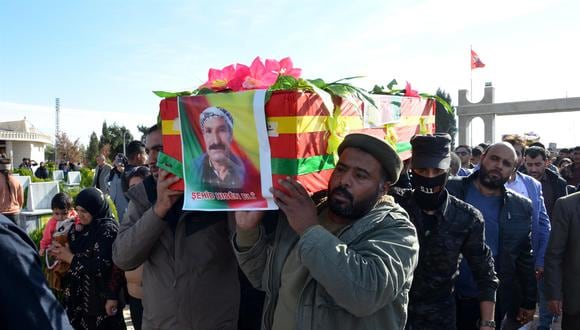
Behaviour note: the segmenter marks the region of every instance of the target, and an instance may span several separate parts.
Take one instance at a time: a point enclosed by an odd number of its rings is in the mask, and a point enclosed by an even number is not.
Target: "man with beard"
[[[527,174],[540,182],[542,186],[542,190],[545,204],[549,218],[552,219],[552,211],[555,204],[556,200],[563,196],[567,195],[567,182],[556,173],[547,168],[548,160],[547,151],[541,147],[533,146],[525,150],[525,159],[524,164]]]
[[[454,284],[462,254],[466,258],[477,281],[479,310],[480,329],[490,330],[495,328],[494,313],[495,295],[499,283],[494,270],[494,264],[489,247],[485,244],[483,217],[477,209],[449,194],[445,188],[450,164],[450,148],[451,138],[447,133],[434,135],[419,135],[412,138],[411,181],[413,189],[394,189],[390,192],[398,203],[409,213],[411,220],[416,227],[420,246],[419,263],[415,272],[409,300],[409,316],[407,330],[422,329],[456,329]]]
[[[402,165],[398,155],[385,141],[363,134],[352,134],[347,136],[338,149],[340,157],[328,183],[328,198],[317,205],[298,181],[288,178],[279,181],[280,187],[270,189],[280,210],[275,237],[265,235],[262,221],[265,214],[261,212],[236,212],[237,235],[233,239],[237,257],[242,269],[254,286],[267,293],[263,314],[263,329],[404,329],[408,296],[418,256],[418,244],[415,230],[404,210],[385,195],[391,184],[397,181]]]
[[[530,236],[532,213],[531,202],[525,197],[506,189],[504,185],[516,169],[517,156],[512,145],[501,141],[489,147],[482,156],[479,170],[467,177],[449,180],[447,187],[449,192],[460,199],[471,204],[481,211],[484,217],[486,242],[492,252],[500,281],[495,311],[495,320],[498,328],[505,316],[504,329],[517,329],[522,325],[532,320],[535,310],[537,288]],[[472,272],[466,263],[462,262],[460,268],[460,274],[456,284],[458,329],[475,329],[476,319],[479,314],[479,306],[476,302],[479,293],[473,279]]]
[[[239,189],[244,185],[245,169],[242,160],[232,153],[230,146],[233,138],[233,118],[228,110],[218,107],[209,107],[200,114],[200,125],[204,141],[206,148],[206,152],[196,159],[194,168],[199,170],[196,174],[201,175],[201,182],[202,186],[215,190],[222,190]]]
[[[156,163],[163,146],[161,127],[154,125],[149,131],[146,140],[146,145],[151,173],[144,181],[130,188],[127,193],[129,204],[113,247],[113,262],[124,271],[131,270],[143,265],[142,301],[143,307],[142,328],[149,329],[237,329],[240,292],[237,263],[230,244],[230,228],[226,212],[187,212],[182,210],[183,192],[169,189],[179,178],[157,167]]]

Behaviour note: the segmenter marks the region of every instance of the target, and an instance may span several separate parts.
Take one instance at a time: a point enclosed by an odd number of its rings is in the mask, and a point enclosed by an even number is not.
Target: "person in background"
[[[563,168],[562,172],[562,176],[567,180],[568,185],[576,186],[580,185],[580,146],[577,146],[572,150],[571,155],[572,164],[570,164]]]
[[[104,155],[101,154],[96,157],[97,166],[95,169],[95,174],[93,180],[92,186],[104,192],[102,193],[109,194],[109,188],[107,182],[110,172],[112,169],[111,165],[106,163],[106,159]]]
[[[471,163],[475,168],[478,164],[479,166],[481,155],[482,155],[484,150],[479,146],[477,146],[472,149]]]
[[[455,148],[455,154],[460,157],[461,162],[461,166],[457,174],[457,176],[468,176],[471,172],[471,170],[473,167],[471,163],[472,150],[470,146],[464,145],[460,145]]]
[[[0,158],[0,213],[16,223],[19,214],[24,204],[24,191],[22,186],[18,180],[12,175],[12,167],[10,159],[6,158],[3,154]]]
[[[123,178],[125,170],[127,163],[127,158],[122,154],[120,153],[116,155],[113,163],[113,167],[108,177],[109,195],[113,201],[115,205],[117,212],[119,223],[122,220],[126,209],[128,205],[128,201],[124,194],[123,187]]]
[[[452,176],[458,176],[458,173],[461,167],[461,160],[458,155],[453,152],[451,152],[450,155],[450,166],[449,175]]]
[[[580,238],[580,192],[559,199],[555,204],[552,221],[552,230],[546,254],[545,269],[545,294],[550,310],[557,315],[562,315],[562,330],[575,330],[580,329],[580,281]]]
[[[128,301],[130,308],[131,319],[135,330],[140,330],[142,325],[143,309],[141,298],[143,298],[142,281],[143,265],[141,265],[133,270],[126,271],[125,276],[127,281]],[[151,175],[149,168],[145,166],[138,166],[126,171],[125,176],[128,185],[125,191],[139,184],[144,180]]]
[[[112,263],[112,245],[117,235],[118,225],[113,218],[105,195],[98,188],[84,188],[76,197],[75,202],[80,224],[73,227],[69,233],[69,244],[64,246],[54,241],[49,253],[54,257],[71,265],[63,280],[64,290],[64,305],[72,325],[76,330],[93,329],[113,330],[126,329],[119,300],[124,281],[123,273]]]
[[[46,167],[44,162],[40,162],[40,164],[38,168],[36,170],[34,174],[37,178],[42,179],[47,179],[49,175],[48,169]]]
[[[73,330],[64,310],[46,283],[42,272],[41,261],[37,253],[35,244],[24,231],[4,216],[0,215],[0,300],[2,301],[0,311],[0,328],[7,330],[33,329],[38,330]]]
[[[533,146],[525,149],[525,157],[524,164],[526,173],[541,183],[544,200],[548,216],[551,220],[553,208],[557,199],[566,195],[567,195],[567,182],[557,174],[547,168],[547,154],[545,149],[537,146]]]

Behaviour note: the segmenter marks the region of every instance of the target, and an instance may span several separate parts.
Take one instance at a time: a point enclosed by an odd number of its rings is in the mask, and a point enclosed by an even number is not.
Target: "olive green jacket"
[[[403,329],[406,323],[408,294],[412,281],[413,273],[418,261],[418,242],[415,229],[404,210],[393,202],[379,202],[367,215],[343,228],[336,237],[321,226],[310,227],[300,238],[292,229],[281,212],[274,237],[267,237],[261,227],[259,241],[248,250],[239,251],[233,238],[234,247],[240,266],[255,287],[266,292],[262,328],[271,329],[282,271],[286,258],[297,242],[298,255],[301,262],[310,272],[299,299],[296,316],[296,328],[301,330],[322,329]]]

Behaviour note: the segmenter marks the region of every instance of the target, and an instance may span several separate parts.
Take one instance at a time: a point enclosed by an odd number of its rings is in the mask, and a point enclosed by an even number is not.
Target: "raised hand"
[[[285,214],[290,225],[297,234],[302,235],[306,229],[318,224],[317,214],[315,205],[305,188],[297,181],[289,177],[279,180],[279,183],[283,189],[279,189],[271,188],[270,190],[274,197],[275,202]]]
[[[170,186],[179,180],[179,178],[170,174],[169,172],[159,169],[159,175],[157,181],[157,200],[154,206],[154,210],[155,214],[161,218],[163,218],[171,208],[177,200],[184,193],[181,191],[176,191],[169,189]]]

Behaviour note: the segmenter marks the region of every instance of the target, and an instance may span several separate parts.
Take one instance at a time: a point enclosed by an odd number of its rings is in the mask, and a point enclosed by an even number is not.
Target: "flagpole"
[[[470,102],[472,102],[472,87],[473,89],[472,77],[473,69],[471,65],[472,59],[472,45],[470,45],[470,51],[469,55],[470,61]]]

